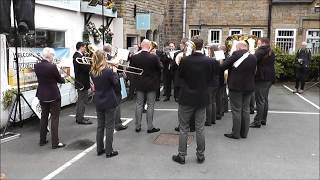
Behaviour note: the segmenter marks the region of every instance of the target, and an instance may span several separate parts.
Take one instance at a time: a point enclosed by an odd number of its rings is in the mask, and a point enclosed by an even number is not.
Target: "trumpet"
[[[106,60],[107,64],[116,68],[116,70],[121,72],[133,74],[140,75],[142,75],[144,71],[143,69],[131,66],[120,64],[112,62]],[[85,65],[90,65],[93,59],[94,58],[88,57],[83,56],[83,57],[75,59],[77,63]]]

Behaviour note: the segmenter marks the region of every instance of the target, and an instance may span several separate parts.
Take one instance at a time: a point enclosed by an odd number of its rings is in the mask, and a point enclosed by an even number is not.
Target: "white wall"
[[[65,44],[66,48],[70,48],[71,52],[75,49],[75,43],[82,40],[82,35],[84,27],[84,15],[79,12],[65,10],[47,6],[40,5],[36,5],[35,14],[35,25],[36,29],[47,29],[54,30],[65,31]]]

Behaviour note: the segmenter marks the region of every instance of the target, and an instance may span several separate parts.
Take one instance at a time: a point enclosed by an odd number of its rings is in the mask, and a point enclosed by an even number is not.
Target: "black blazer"
[[[195,53],[182,59],[178,68],[178,75],[181,80],[181,88],[179,92],[179,104],[184,105],[196,107],[203,107],[209,104],[209,99],[208,88],[209,84],[213,77],[212,63],[212,59],[200,53]]]
[[[228,77],[227,81],[229,89],[235,91],[253,91],[255,86],[255,74],[257,61],[255,56],[251,54],[236,68],[232,65],[248,51],[246,50],[239,50],[234,52],[233,52],[232,56],[225,61],[221,66],[222,71],[223,70],[228,69]]]
[[[132,56],[131,62],[130,64],[131,66],[143,69],[144,73],[140,76],[136,76],[135,81],[135,86],[138,92],[139,91],[147,92],[151,91],[155,91],[159,88],[160,80],[159,74],[161,73],[161,67],[159,61],[158,56],[149,53],[149,52],[145,51],[141,51],[141,52],[137,54]]]
[[[36,76],[37,76],[38,84],[36,95],[40,101],[50,101],[58,99],[62,98],[61,97],[59,89],[57,85],[57,83],[64,83],[65,81],[60,75],[56,66],[57,65],[52,64],[45,60],[42,60],[42,61],[34,65]]]
[[[94,77],[91,73],[91,77],[93,82],[95,86],[95,99],[96,109],[100,111],[104,111],[108,109],[112,109],[118,106],[119,102],[116,95],[115,90],[116,87],[119,80],[117,77],[119,77],[114,73],[113,73],[111,69],[104,69],[101,75],[96,77]]]
[[[274,68],[275,60],[275,55],[272,50],[270,46],[261,46],[256,50],[255,55],[257,59],[257,70],[256,75],[255,77],[256,81],[270,81],[274,82],[275,80],[275,66]]]
[[[78,83],[76,83],[76,89],[78,89],[82,88],[82,86],[78,84],[81,83],[83,85],[85,90],[89,89],[90,87],[90,82],[89,78],[90,68],[92,66],[88,65],[80,64],[76,61],[76,58],[80,58],[84,56],[79,53],[80,52],[75,52],[73,56],[73,61],[75,77],[76,81],[80,82]]]

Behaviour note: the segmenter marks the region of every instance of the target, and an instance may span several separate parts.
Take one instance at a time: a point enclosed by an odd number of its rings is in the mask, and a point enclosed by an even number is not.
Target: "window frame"
[[[229,36],[231,36],[233,34],[230,32],[235,31],[240,31],[239,35],[240,34],[244,34],[243,33],[242,29],[238,28],[231,28],[233,29],[229,29]]]
[[[308,42],[308,32],[311,31],[318,31],[320,33],[320,28],[318,29],[313,29],[315,28],[311,29],[307,29],[306,32],[305,36],[306,34],[305,42],[309,43]],[[320,35],[319,35],[317,39],[319,40],[320,43]],[[312,49],[310,49],[313,54],[314,52],[314,50]],[[320,52],[320,51],[318,52],[319,54]],[[319,48],[320,50],[320,47]]]
[[[260,38],[264,37],[263,34],[264,36],[263,31],[264,33],[263,29],[251,29],[250,31],[250,35],[253,35],[253,31],[260,31],[261,33],[261,37],[257,37]]]
[[[290,53],[294,53],[296,48],[296,42],[297,36],[296,38],[297,34],[297,29],[292,28],[290,29],[282,28],[278,28],[276,29],[275,30],[275,39],[274,43],[275,47],[277,44],[277,38],[287,38],[290,36],[278,36],[278,32],[281,31],[293,31],[293,47],[292,52],[287,52]],[[290,37],[292,37],[291,35]]]
[[[195,30],[199,31],[199,35],[198,33],[199,36],[201,34],[201,30],[199,29],[198,29],[192,28],[194,29],[189,29],[189,39],[193,38],[192,37],[191,35],[191,31]]]
[[[222,29],[209,29],[208,32],[208,44],[212,44],[219,45],[222,43]],[[219,36],[219,43],[213,43],[211,40],[212,37],[211,36],[212,31],[218,31],[220,33]]]

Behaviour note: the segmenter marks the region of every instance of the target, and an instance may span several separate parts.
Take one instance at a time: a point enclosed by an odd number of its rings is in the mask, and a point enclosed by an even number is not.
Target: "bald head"
[[[239,50],[248,50],[248,44],[244,41],[239,41],[236,46],[236,49]]]
[[[307,46],[307,42],[302,42],[301,45],[302,48],[306,48]]]
[[[147,50],[147,52],[150,48],[151,43],[150,42],[148,39],[144,39],[141,43],[141,49],[143,50]]]

